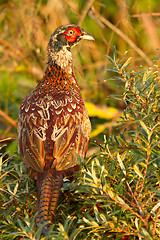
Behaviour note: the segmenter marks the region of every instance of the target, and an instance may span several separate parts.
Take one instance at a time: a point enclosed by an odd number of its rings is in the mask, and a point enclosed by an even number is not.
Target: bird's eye
[[[74,34],[74,31],[70,29],[68,32],[68,36],[69,34],[70,36]]]

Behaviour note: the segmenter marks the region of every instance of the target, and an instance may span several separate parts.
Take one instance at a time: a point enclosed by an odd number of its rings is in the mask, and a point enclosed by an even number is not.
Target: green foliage
[[[46,65],[46,47],[50,36],[57,27],[63,24],[70,23],[78,24],[95,37],[95,42],[84,42],[73,49],[73,60],[79,85],[84,100],[95,106],[88,109],[92,123],[93,134],[91,134],[91,138],[101,139],[99,135],[103,136],[103,132],[108,135],[113,125],[116,125],[116,115],[110,111],[109,107],[114,108],[118,112],[124,109],[122,102],[116,101],[106,100],[106,96],[121,93],[121,87],[114,84],[112,80],[103,82],[106,78],[106,74],[104,70],[104,66],[109,65],[109,61],[106,62],[105,54],[112,54],[113,46],[116,44],[119,54],[130,49],[130,56],[134,56],[134,60],[133,65],[141,64],[149,66],[153,65],[152,60],[153,56],[157,54],[157,48],[159,48],[159,41],[160,35],[158,18],[160,9],[158,0],[138,1],[131,0],[120,2],[122,1],[100,0],[91,1],[89,0],[75,0],[69,1],[63,0],[59,0],[57,5],[53,0],[34,1],[28,0],[1,0],[0,17],[0,57],[1,61],[0,68],[0,140],[9,137],[16,137],[16,131],[19,108],[23,98],[33,89],[43,76]],[[96,114],[90,109],[97,109],[99,106],[104,107],[100,114]],[[105,117],[102,119],[102,112]],[[16,152],[16,145],[14,150]]]
[[[81,169],[72,182],[65,180],[62,190],[63,193],[59,201],[54,225],[50,227],[49,231],[46,237],[41,236],[41,232],[42,228],[36,229],[34,222],[35,200],[35,189],[34,182],[29,179],[23,168],[23,164],[19,159],[18,155],[9,157],[7,153],[1,155],[1,168],[0,189],[1,193],[0,202],[0,233],[1,239],[64,239],[68,240],[87,239],[99,240],[112,239],[135,239],[155,240],[160,238],[160,128],[159,114],[160,110],[160,88],[157,68],[136,71],[130,67],[132,59],[128,58],[125,62],[125,55],[118,59],[115,48],[113,51],[113,58],[107,57],[113,66],[108,71],[115,73],[115,79],[122,80],[124,89],[123,94],[115,97],[115,98],[124,102],[126,106],[119,121],[119,134],[112,135],[108,139],[104,134],[104,144],[99,144],[95,143],[99,149],[97,153],[92,155],[86,162],[82,163],[80,160]]]
[[[96,155],[91,157],[83,169],[82,174],[78,180],[77,185],[77,192],[81,194],[79,198],[89,205],[89,208],[84,207],[84,215],[81,219],[79,232],[85,232],[84,239],[121,239],[124,235],[128,239],[160,239],[160,223],[159,219],[160,213],[160,154],[160,124],[159,120],[160,104],[160,87],[157,69],[149,69],[139,72],[127,69],[131,58],[124,62],[122,59],[118,59],[115,52],[113,58],[107,57],[114,66],[110,71],[116,72],[116,78],[121,79],[124,83],[124,94],[118,97],[127,105],[120,122],[120,134],[115,136],[111,136],[108,141],[105,136],[103,145],[99,145],[100,151]]]

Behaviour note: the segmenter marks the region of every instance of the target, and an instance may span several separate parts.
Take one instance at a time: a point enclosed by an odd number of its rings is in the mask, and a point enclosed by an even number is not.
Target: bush
[[[108,57],[113,66],[110,70],[115,73],[115,77],[124,81],[124,94],[116,99],[124,101],[126,107],[120,121],[120,135],[112,136],[108,139],[104,138],[104,145],[99,145],[100,151],[88,160],[77,183],[77,191],[84,202],[88,204],[88,208],[84,207],[84,216],[81,217],[80,230],[86,233],[82,239],[160,239],[160,200],[159,202],[160,192],[159,182],[160,176],[160,123],[159,119],[160,107],[160,94],[159,87],[158,69],[147,69],[143,71],[137,72],[130,70],[128,66],[131,60],[131,57],[125,62],[118,59],[114,50],[114,58]]]
[[[116,80],[117,78],[124,82],[124,90],[122,96],[116,96],[116,99],[125,103],[126,107],[122,115],[119,119],[119,134],[114,135],[107,139],[104,135],[104,144],[98,144],[99,151],[82,164],[80,172],[72,183],[66,180],[63,186],[63,194],[60,199],[56,216],[56,224],[51,227],[49,232],[45,239],[67,239],[71,240],[84,239],[151,239],[160,239],[160,203],[159,199],[160,195],[160,123],[159,119],[160,107],[160,97],[158,71],[158,67],[148,69],[140,71],[130,69],[131,58],[124,62],[123,57],[118,59],[114,48],[113,58],[107,57],[113,66],[107,70],[114,73]],[[9,158],[5,155],[0,157],[4,159],[1,172],[1,179],[0,183],[1,193],[0,234],[3,239],[44,239],[44,237],[40,237],[41,229],[36,230],[34,224],[34,217],[32,213],[34,209],[35,193],[34,183],[29,179],[22,169],[22,163],[16,157]]]

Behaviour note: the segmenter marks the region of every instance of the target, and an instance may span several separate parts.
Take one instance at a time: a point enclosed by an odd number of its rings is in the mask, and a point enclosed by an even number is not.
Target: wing
[[[47,163],[47,154],[50,158],[50,166],[58,171],[67,169],[77,165],[77,155],[78,153],[83,160],[85,156],[87,149],[90,131],[90,122],[83,101],[78,105],[74,104],[72,100],[62,98],[62,100],[59,95],[57,100],[48,101],[47,96],[37,101],[35,106],[33,98],[30,105],[30,96],[26,97],[23,102],[21,107],[21,111],[19,116],[18,127],[18,137],[19,149],[22,156],[25,164],[32,169],[37,172],[42,172]]]
[[[37,172],[43,172],[44,167],[45,163],[44,159],[45,157],[44,143],[45,137],[41,128],[37,129],[32,127],[32,117],[28,117],[28,116],[24,119],[23,120],[23,116],[19,116],[18,125],[18,142],[19,150],[21,154],[23,159],[26,166],[33,169]]]
[[[81,159],[83,160],[85,156],[87,149],[89,137],[90,129],[90,123],[88,118],[86,119],[84,118],[83,114],[75,113],[77,114],[72,114],[62,115],[61,118],[58,118],[55,125],[53,130],[52,137],[51,137],[54,142],[54,144],[53,155],[55,159],[53,163],[52,167],[54,167],[59,171],[68,169],[78,164],[77,158],[77,154],[80,155]],[[58,121],[63,122],[63,123],[58,130],[58,127],[57,129]],[[85,122],[82,120],[88,120]],[[57,135],[57,132],[59,132],[59,135]],[[89,127],[87,131],[87,129],[88,125]]]

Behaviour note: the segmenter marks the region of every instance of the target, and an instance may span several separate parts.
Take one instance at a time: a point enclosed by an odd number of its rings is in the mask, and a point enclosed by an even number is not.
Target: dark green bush
[[[118,119],[119,123],[119,134],[111,136],[109,140],[104,135],[104,144],[97,144],[100,150],[81,165],[81,170],[75,179],[72,183],[66,180],[63,186],[63,194],[60,198],[56,215],[56,223],[51,228],[46,238],[40,237],[41,233],[41,229],[36,230],[34,225],[35,195],[35,191],[34,182],[28,178],[27,174],[23,170],[22,163],[18,155],[10,157],[6,154],[1,155],[1,172],[0,189],[1,193],[0,202],[0,233],[1,239],[67,239],[72,240],[83,239],[138,239],[153,240],[160,239],[160,130],[160,123],[159,119],[160,107],[160,89],[158,71],[158,66],[153,69],[139,70],[130,69],[131,58],[124,62],[123,57],[118,59],[114,48],[114,57],[107,57],[113,66],[107,71],[112,71],[116,79],[122,80],[124,87],[123,96],[115,96],[119,101],[123,101],[126,106],[122,116]]]
[[[110,70],[116,74],[115,78],[121,79],[124,83],[124,91],[123,95],[116,98],[125,102],[126,107],[120,119],[120,134],[115,136],[111,136],[109,140],[104,137],[104,145],[99,145],[100,151],[88,160],[77,183],[77,191],[80,197],[88,207],[84,207],[84,214],[79,221],[79,232],[85,233],[82,239],[160,239],[160,170],[160,123],[159,119],[160,107],[160,87],[159,82],[158,69],[147,69],[139,72],[129,69],[130,58],[125,62],[121,59],[117,59],[115,50],[113,58],[107,57],[113,66]]]

